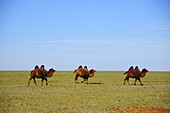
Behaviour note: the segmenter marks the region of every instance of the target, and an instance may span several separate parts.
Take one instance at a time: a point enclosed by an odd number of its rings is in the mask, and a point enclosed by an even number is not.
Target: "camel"
[[[35,68],[32,72],[31,70],[30,76],[31,76],[28,82],[28,87],[30,83],[30,82],[32,79],[33,77],[35,85],[37,85],[35,79],[36,78],[42,78],[42,81],[41,86],[43,86],[43,82],[45,78],[46,81],[46,85],[48,85],[47,78],[46,77],[50,78],[51,77],[54,75],[52,74],[56,71],[52,68],[48,70],[50,71],[46,71],[44,68],[43,70],[44,66],[41,66],[40,70],[37,65],[36,67],[35,65]]]
[[[124,86],[127,79],[127,81],[130,86],[129,82],[129,78],[135,78],[135,82],[134,85],[136,85],[136,82],[138,79],[142,87],[142,85],[143,85],[140,79],[140,77],[143,78],[146,74],[148,71],[148,70],[144,68],[141,73],[140,71],[136,65],[135,69],[131,70],[133,69],[131,69],[124,73],[127,74],[126,78],[124,80]]]
[[[87,67],[86,65],[84,69],[83,68],[79,68],[73,72],[76,73],[75,80],[75,84],[78,84],[79,83],[77,79],[78,79],[79,76],[83,78],[85,80],[81,82],[83,83],[87,83],[88,85],[88,80],[89,76],[90,78],[94,76],[94,74],[96,71],[92,69],[93,70],[88,71],[87,68]]]

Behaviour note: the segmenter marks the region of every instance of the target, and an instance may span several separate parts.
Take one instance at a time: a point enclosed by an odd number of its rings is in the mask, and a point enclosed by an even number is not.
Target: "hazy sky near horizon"
[[[151,71],[170,71],[170,0],[47,0],[1,0],[0,3],[0,70],[32,70],[36,64],[40,66],[44,64],[47,70],[52,67],[58,70],[75,70],[79,65],[88,66],[88,68],[93,68],[97,70],[127,70],[131,65],[135,66],[138,65],[140,69],[145,68]]]

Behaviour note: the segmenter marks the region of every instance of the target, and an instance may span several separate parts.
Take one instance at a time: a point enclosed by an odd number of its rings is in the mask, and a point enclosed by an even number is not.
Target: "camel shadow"
[[[125,84],[128,86],[145,86],[154,85],[152,84],[142,84],[144,85],[139,84],[133,85],[135,84],[129,84],[131,85]]]
[[[100,85],[101,84],[105,84],[103,83],[87,83],[90,84],[96,84]]]

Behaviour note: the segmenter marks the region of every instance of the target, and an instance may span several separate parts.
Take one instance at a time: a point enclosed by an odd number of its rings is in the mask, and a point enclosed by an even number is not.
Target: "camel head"
[[[144,68],[142,71],[143,72],[147,73],[148,71],[148,70]]]
[[[55,71],[52,67],[50,70],[49,68],[49,72],[56,72],[56,69]]]
[[[56,70],[55,71],[52,67],[51,70],[50,68],[47,74],[47,78],[49,78],[53,76],[53,74]]]
[[[92,69],[90,71],[90,75],[89,76],[90,78],[94,76],[94,73],[97,71]]]
[[[92,69],[91,68],[90,73],[93,73],[97,71]]]
[[[141,76],[142,78],[145,77],[145,76],[148,71],[148,70],[144,68],[142,71]]]

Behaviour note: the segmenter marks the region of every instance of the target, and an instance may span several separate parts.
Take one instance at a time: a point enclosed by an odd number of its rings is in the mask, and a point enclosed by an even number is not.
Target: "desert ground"
[[[41,79],[36,79],[38,86],[36,86],[32,80],[29,87],[27,86],[30,75],[30,71],[0,71],[0,106],[1,112],[43,112],[47,113],[58,112],[131,112],[154,113],[170,113],[170,72],[148,72],[144,78],[141,78],[141,80],[144,85],[142,87],[137,80],[137,85],[133,85],[135,80],[130,78],[130,85],[127,84],[123,85],[123,82],[126,75],[123,75],[124,71],[97,71],[94,76],[88,80],[88,84],[81,83],[76,85],[74,81],[75,76],[72,71],[56,71],[52,77],[47,79],[49,84],[46,86],[44,80],[44,84],[45,85],[41,86]],[[79,83],[84,79],[78,78]]]

